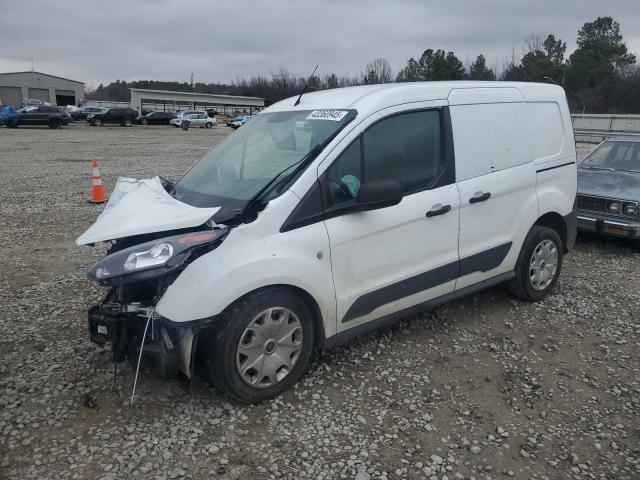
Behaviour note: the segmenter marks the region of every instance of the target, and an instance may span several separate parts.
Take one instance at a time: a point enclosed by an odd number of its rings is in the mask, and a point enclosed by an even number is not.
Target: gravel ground
[[[85,279],[86,269],[104,254],[104,248],[75,247],[73,241],[95,218],[102,207],[87,205],[91,159],[98,159],[107,188],[112,188],[117,176],[148,177],[159,173],[174,180],[212,145],[229,133],[225,127],[187,131],[160,127],[100,128],[75,125],[57,131],[39,128],[0,129],[0,306],[0,479],[44,479],[213,478],[230,479],[299,478],[396,479],[605,478],[640,479],[640,257],[624,243],[583,237],[568,258],[554,294],[536,305],[516,301],[497,288],[412,318],[315,356],[301,383],[280,398],[257,406],[240,406],[221,397],[203,379],[196,379],[187,391],[175,382],[164,383],[142,374],[133,407],[128,405],[134,375],[124,363],[120,368],[115,391],[109,352],[88,342],[85,311],[105,293]],[[580,146],[581,156],[591,147]]]

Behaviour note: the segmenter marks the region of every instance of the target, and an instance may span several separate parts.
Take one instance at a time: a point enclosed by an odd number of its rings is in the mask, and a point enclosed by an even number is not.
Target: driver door
[[[331,258],[337,305],[337,332],[343,331],[381,317],[405,310],[433,299],[453,292],[459,266],[458,245],[459,211],[460,202],[447,145],[450,141],[447,110],[439,108],[409,111],[385,111],[368,120],[368,126],[358,136],[345,139],[349,144],[320,177],[325,201],[325,223],[330,240]],[[403,198],[397,205],[370,211],[332,214],[344,210],[344,206],[355,201],[360,186],[364,183],[383,179],[398,182],[403,190]]]

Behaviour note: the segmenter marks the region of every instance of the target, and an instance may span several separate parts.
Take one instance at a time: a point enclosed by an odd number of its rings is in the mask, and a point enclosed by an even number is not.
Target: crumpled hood
[[[640,201],[640,173],[602,170],[590,170],[578,168],[578,193],[585,195],[613,198],[624,200]]]
[[[162,184],[159,177],[139,180],[128,178],[120,177],[103,212],[99,215],[94,224],[75,241],[79,245],[84,245],[138,235],[200,226],[207,222],[221,207],[205,208],[197,208],[179,201],[167,193]]]

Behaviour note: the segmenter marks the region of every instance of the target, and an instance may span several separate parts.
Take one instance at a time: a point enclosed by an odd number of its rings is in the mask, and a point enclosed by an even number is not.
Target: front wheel
[[[125,119],[122,124],[122,126],[127,127],[131,127],[132,125],[132,120],[130,119]]]
[[[56,129],[60,127],[61,125],[61,121],[58,119],[51,119],[48,124],[49,128]]]
[[[148,119],[142,119],[141,122],[142,125],[148,125],[149,121]]]
[[[202,336],[201,345],[205,351],[205,364],[208,375],[218,389],[239,401],[249,403],[259,402],[275,397],[289,388],[300,378],[306,367],[312,351],[314,330],[311,310],[301,298],[288,290],[277,288],[267,288],[244,297],[228,308],[222,316],[220,325],[214,326]]]
[[[205,125],[205,128],[211,128],[213,124],[211,122],[207,122]]]
[[[546,297],[556,284],[561,271],[563,259],[563,248],[562,241],[557,232],[552,229],[546,227],[535,225],[530,230],[523,244],[515,269],[516,276],[507,286],[509,292],[515,296],[528,301],[539,301]]]

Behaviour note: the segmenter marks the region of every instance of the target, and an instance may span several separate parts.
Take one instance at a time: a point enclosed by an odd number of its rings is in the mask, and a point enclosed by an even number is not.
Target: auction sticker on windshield
[[[306,118],[306,120],[324,120],[339,121],[343,119],[347,115],[348,111],[336,110],[317,110],[310,113]]]

